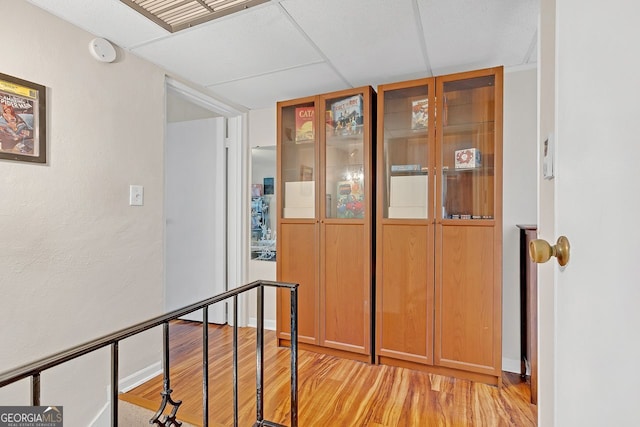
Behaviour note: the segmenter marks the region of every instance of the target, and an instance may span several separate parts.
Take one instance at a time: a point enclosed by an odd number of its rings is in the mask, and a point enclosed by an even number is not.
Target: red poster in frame
[[[46,88],[42,85],[0,73],[0,106],[1,110],[0,119],[0,159],[40,163],[46,163]]]

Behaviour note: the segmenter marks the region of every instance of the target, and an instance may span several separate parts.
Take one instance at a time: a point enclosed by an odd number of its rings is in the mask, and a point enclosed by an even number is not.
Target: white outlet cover
[[[129,202],[130,206],[142,206],[144,203],[144,190],[142,185],[130,185],[130,198]]]

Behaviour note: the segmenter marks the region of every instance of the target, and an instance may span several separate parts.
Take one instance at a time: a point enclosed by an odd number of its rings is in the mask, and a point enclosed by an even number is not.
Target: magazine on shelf
[[[295,139],[296,143],[313,142],[315,137],[314,115],[315,107],[297,107],[295,110],[295,118],[296,126]]]
[[[423,129],[427,128],[428,124],[428,99],[420,99],[412,102],[411,130]]]
[[[362,134],[363,116],[363,95],[355,95],[335,102],[331,106],[331,118],[333,122],[334,135],[342,136]]]
[[[364,185],[362,180],[350,180],[348,181],[339,181],[337,184],[337,218],[364,218],[365,204]]]

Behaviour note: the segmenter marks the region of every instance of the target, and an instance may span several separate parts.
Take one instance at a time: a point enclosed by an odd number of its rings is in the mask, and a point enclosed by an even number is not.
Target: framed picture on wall
[[[46,88],[42,85],[0,73],[0,106],[2,110],[0,117],[0,159],[40,163],[46,163]]]
[[[263,177],[263,182],[264,194],[267,195],[273,195],[274,193],[274,178],[272,177],[265,177],[264,179]]]

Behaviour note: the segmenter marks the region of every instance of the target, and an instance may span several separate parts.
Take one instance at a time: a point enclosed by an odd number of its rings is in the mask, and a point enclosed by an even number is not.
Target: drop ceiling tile
[[[275,4],[264,4],[236,14],[176,33],[172,37],[154,41],[133,49],[133,52],[181,76],[186,76],[196,83],[207,86],[235,80],[307,64],[321,62],[322,58],[283,14]]]
[[[170,33],[122,3],[118,0],[100,1],[74,0],[28,0],[29,2],[74,25],[97,36],[105,38],[121,47],[126,49],[151,39],[156,39],[167,35]]]
[[[418,30],[417,18],[414,13],[412,0],[284,0],[281,4],[307,35],[324,53],[328,59],[353,86],[367,85],[383,76],[400,76],[415,73],[427,75],[429,68],[422,47],[422,35]]]
[[[296,68],[216,85],[208,86],[212,92],[224,98],[251,109],[258,109],[272,107],[279,101],[298,98],[340,90],[346,88],[345,84],[337,74],[325,63],[321,63]]]
[[[435,75],[475,68],[481,68],[499,65],[512,66],[526,62],[536,34],[539,4],[538,0],[485,0],[481,1],[465,0],[417,0],[432,68]]]

